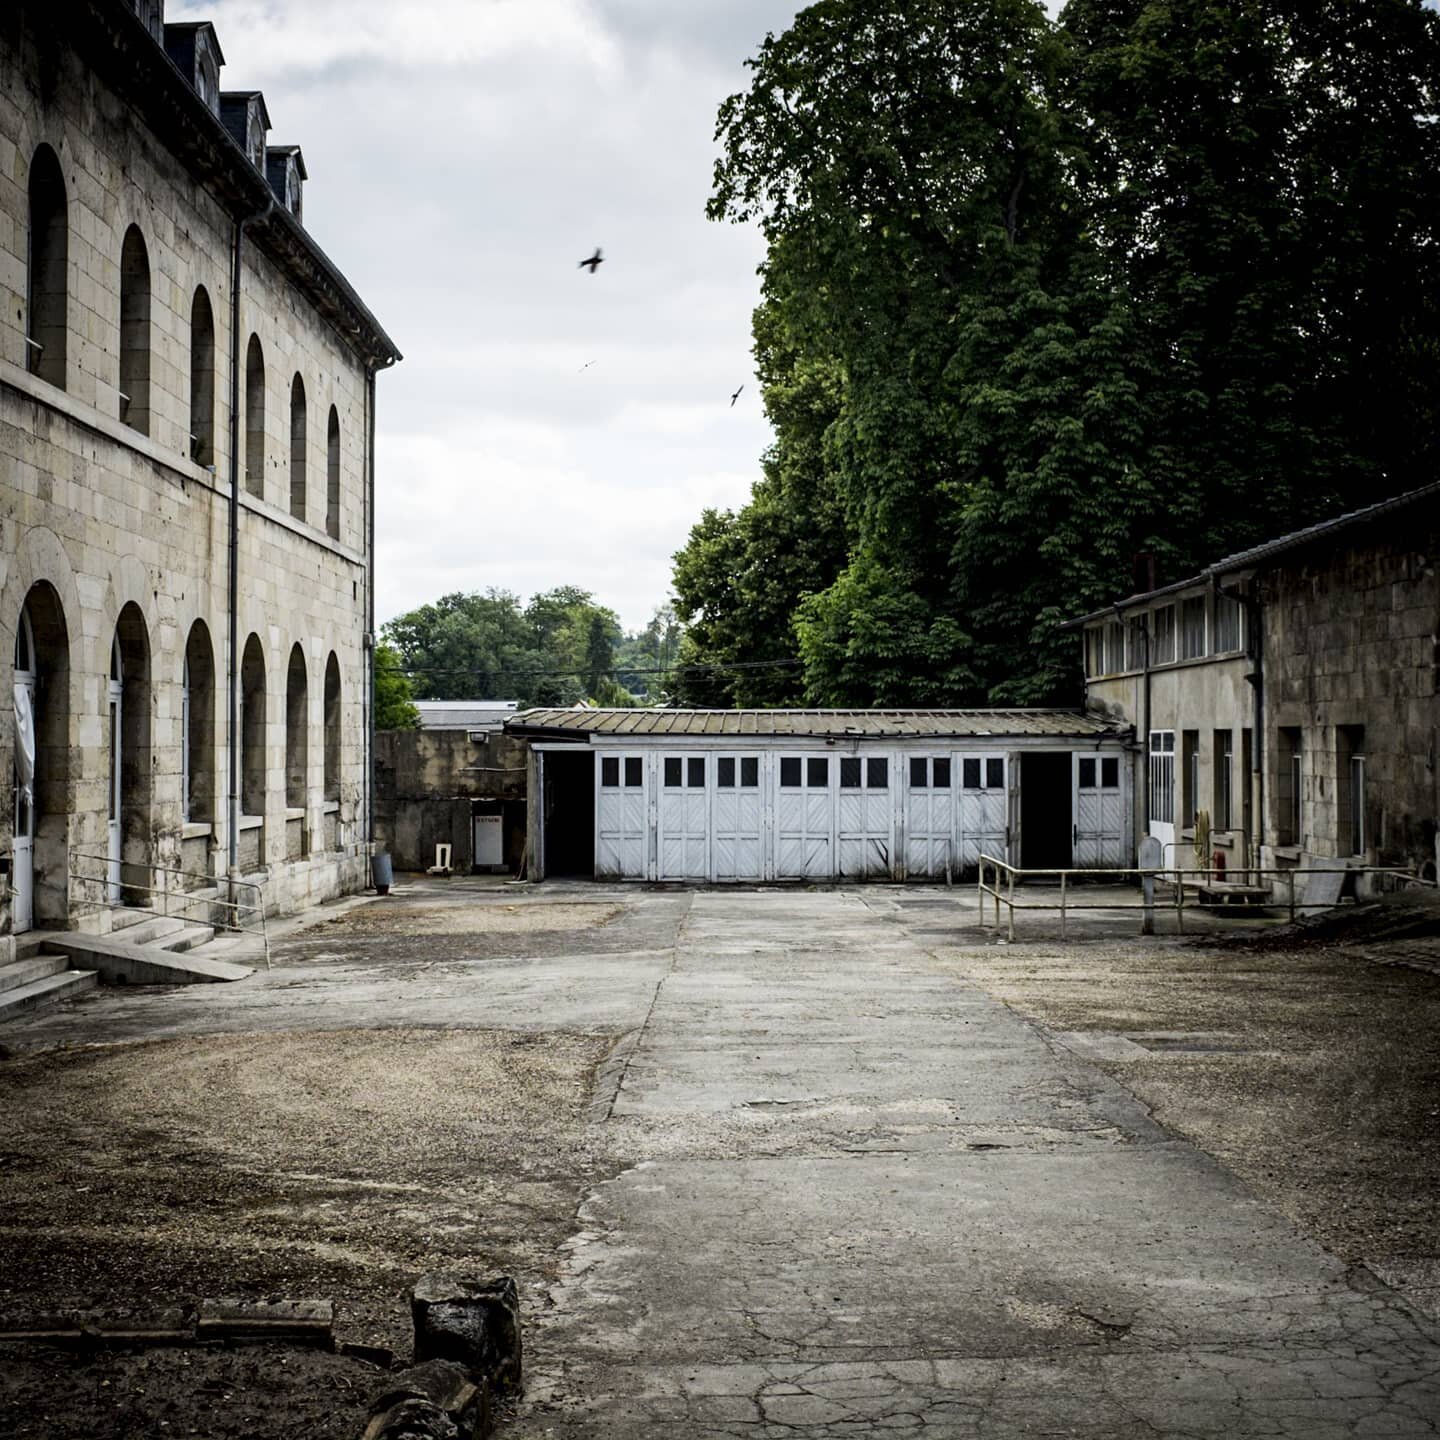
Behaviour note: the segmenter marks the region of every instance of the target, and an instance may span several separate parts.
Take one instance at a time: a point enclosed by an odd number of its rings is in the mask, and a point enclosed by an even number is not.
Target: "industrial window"
[[[824,788],[829,786],[829,757],[809,757],[806,762],[806,783],[809,788]]]
[[[146,246],[139,228],[131,224],[125,234],[121,250],[120,288],[119,419],[142,434],[150,434],[151,296],[150,270]]]
[[[947,789],[951,786],[951,760],[947,757],[935,757],[931,763],[931,775],[934,788]]]
[[[190,341],[190,395],[189,456],[196,464],[214,467],[214,392],[215,356],[213,313],[207,292],[203,286],[198,286],[192,302]]]
[[[1215,830],[1226,831],[1232,829],[1234,821],[1233,800],[1233,748],[1232,731],[1227,728],[1213,731],[1213,774],[1212,825]]]
[[[1127,670],[1143,669],[1145,636],[1141,622],[1132,619],[1124,622],[1125,640],[1125,661]]]
[[[1200,658],[1207,654],[1206,635],[1206,598],[1202,595],[1184,599],[1181,608],[1181,658],[1187,659]]]
[[[305,386],[302,377],[297,373],[292,380],[290,412],[290,514],[295,518],[305,521],[307,513],[306,472],[307,431]]]
[[[783,788],[800,788],[802,781],[802,765],[799,757],[782,757],[780,769],[780,782]]]
[[[1096,759],[1089,757],[1079,759],[1077,769],[1077,785],[1083,789],[1091,789],[1096,788]]]
[[[916,789],[927,788],[929,763],[925,757],[911,757],[909,764],[910,778],[910,787]]]
[[[337,541],[340,537],[340,429],[336,407],[331,405],[327,425],[327,485],[326,532]]]
[[[608,788],[619,788],[621,784],[621,758],[614,756],[603,756],[601,762],[602,786]],[[641,757],[624,757],[624,788],[643,788],[643,762]]]
[[[1103,637],[1103,658],[1105,673],[1110,674],[1121,672],[1125,669],[1125,640],[1124,629],[1118,621],[1110,621],[1104,626]]]
[[[182,705],[183,751],[183,815],[187,823],[214,819],[214,707],[215,703],[213,651],[209,632],[204,622],[198,620],[192,625],[187,641],[184,660]]]
[[[1086,677],[1093,677],[1104,674],[1104,655],[1102,626],[1096,625],[1085,628],[1084,634],[1084,664]]]
[[[1119,789],[1119,761],[1118,757],[1102,757],[1101,766],[1101,788],[1108,789]]]
[[[601,758],[601,785],[605,788],[618,788],[620,783],[620,763],[618,757],[606,756]]]
[[[704,788],[706,781],[706,763],[704,757],[688,757],[687,762],[687,786],[691,788]]]
[[[241,679],[242,701],[241,726],[242,752],[242,775],[241,808],[243,814],[257,816],[265,813],[266,771],[266,690],[263,651],[258,637],[252,633],[244,646]]]
[[[736,781],[736,765],[734,757],[720,757],[717,761],[716,783],[719,788],[734,788]]]
[[[842,788],[852,789],[862,787],[862,760],[858,757],[842,757],[840,761],[840,784]]]
[[[307,668],[302,647],[297,643],[292,647],[287,670],[286,705],[286,803],[288,808],[297,809],[305,806],[308,786],[308,701]]]
[[[1244,609],[1241,601],[1230,594],[1222,592],[1215,595],[1215,654],[1242,650],[1244,643],[1244,629],[1243,625]]]
[[[246,490],[253,495],[263,498],[265,477],[266,389],[263,350],[257,334],[252,334],[248,343],[246,359],[246,433],[245,466]]]
[[[1150,818],[1154,823],[1174,824],[1175,736],[1173,731],[1151,731],[1150,735],[1149,754],[1149,776]]]
[[[32,156],[29,175],[29,258],[25,340],[27,369],[39,378],[62,389],[65,385],[68,330],[67,299],[68,265],[68,207],[63,175],[56,153],[47,145],[40,145]]]
[[[341,688],[339,662],[333,651],[327,661],[324,692],[323,739],[323,798],[328,801],[338,801],[341,793],[341,716]]]
[[[1366,785],[1365,732],[1363,726],[1340,726],[1336,729],[1338,854],[1342,856],[1363,855],[1367,848],[1367,828],[1365,822]]]
[[[683,767],[681,757],[665,757],[664,764],[664,786],[672,788],[682,787],[683,777]]]
[[[640,756],[626,757],[624,764],[625,782],[625,788],[643,788],[643,761]]]
[[[1164,664],[1173,662],[1175,658],[1175,610],[1173,604],[1155,610],[1151,617],[1152,648],[1151,659],[1153,664]]]
[[[759,764],[758,757],[742,757],[740,767],[742,788],[757,788],[759,783]]]
[[[869,789],[883,789],[888,788],[888,758],[883,757],[868,757],[867,762],[867,784]]]
[[[1181,826],[1188,829],[1195,827],[1199,804],[1199,731],[1187,730],[1182,732],[1182,807]]]
[[[1278,844],[1285,846],[1300,846],[1303,842],[1303,795],[1302,732],[1299,727],[1281,727],[1278,732],[1276,751],[1276,802],[1275,824]]]
[[[1004,762],[1002,758],[990,757],[985,761],[986,777],[986,789],[997,789],[1004,788]]]

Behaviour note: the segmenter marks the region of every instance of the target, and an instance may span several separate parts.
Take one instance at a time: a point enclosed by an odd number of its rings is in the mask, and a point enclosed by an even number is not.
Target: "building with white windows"
[[[529,866],[532,877],[583,876],[631,880],[731,883],[776,881],[947,880],[973,874],[982,853],[1029,868],[1102,868],[1122,864],[1133,849],[1129,726],[1064,709],[752,711],[576,708],[521,711],[504,730],[529,744]]]
[[[304,163],[296,146],[268,144],[269,114],[258,92],[222,90],[223,55],[213,26],[165,24],[161,0],[12,0],[0,25],[0,660],[14,703],[0,729],[0,766],[15,781],[0,823],[0,935],[36,928],[106,928],[108,907],[163,886],[192,889],[235,875],[260,881],[268,906],[285,910],[366,883],[369,848],[369,697],[376,372],[400,358],[391,339],[300,222]]]
[[[1145,737],[1135,792],[1134,834],[1157,836],[1183,865],[1193,866],[1197,831],[1234,872],[1252,863],[1270,869],[1333,862],[1405,867],[1434,878],[1440,798],[1440,485],[1433,484],[1229,556],[1184,582],[1134,595],[1069,624],[1082,632],[1088,710]]]

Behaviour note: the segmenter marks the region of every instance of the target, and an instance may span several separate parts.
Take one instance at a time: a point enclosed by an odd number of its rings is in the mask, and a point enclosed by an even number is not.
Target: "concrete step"
[[[161,915],[151,917],[142,923],[134,925],[124,930],[122,937],[128,944],[146,945],[155,943],[177,934],[186,928],[186,921],[175,917]]]
[[[69,965],[68,957],[57,953],[30,954],[23,958],[0,966],[0,995],[66,970]]]
[[[94,971],[66,970],[0,994],[0,1022],[15,1018],[64,999],[74,998],[95,986],[99,978]]]
[[[254,972],[250,967],[204,956],[172,952],[153,944],[135,944],[127,938],[83,935],[72,931],[52,936],[51,947],[69,956],[72,964],[95,970],[109,983],[154,984],[183,984],[240,980]]]
[[[29,930],[15,937],[15,959],[31,958],[45,951],[49,940],[58,932],[43,930]]]
[[[153,912],[147,908],[124,906],[113,906],[110,912],[111,933],[115,933],[149,921],[154,918]]]
[[[210,941],[215,935],[215,928],[209,925],[187,924],[179,930],[151,943],[162,949],[173,952],[191,952]]]

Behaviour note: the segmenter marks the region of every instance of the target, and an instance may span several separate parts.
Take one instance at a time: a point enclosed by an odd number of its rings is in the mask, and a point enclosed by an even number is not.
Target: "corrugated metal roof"
[[[729,710],[552,708],[525,710],[506,722],[506,732],[539,738],[548,735],[775,738],[780,737],[837,739],[870,738],[1019,737],[1023,736],[1096,737],[1121,734],[1125,728],[1078,710],[1056,708],[935,710],[866,709],[833,710]]]
[[[437,701],[423,700],[414,702],[420,716],[420,727],[427,730],[442,729],[497,728],[517,713],[519,701]]]

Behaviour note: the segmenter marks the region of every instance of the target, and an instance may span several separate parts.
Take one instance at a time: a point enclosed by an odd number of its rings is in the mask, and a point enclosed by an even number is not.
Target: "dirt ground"
[[[1072,1045],[1147,1103],[1158,1121],[1216,1157],[1330,1251],[1370,1268],[1440,1319],[1440,925],[1403,923],[1409,905],[1385,906],[1384,919],[1367,926],[1356,917],[1200,942],[992,946],[936,951],[943,969],[973,981]],[[1132,1058],[1104,1059],[1084,1041],[1126,1038],[1141,1052]]]

